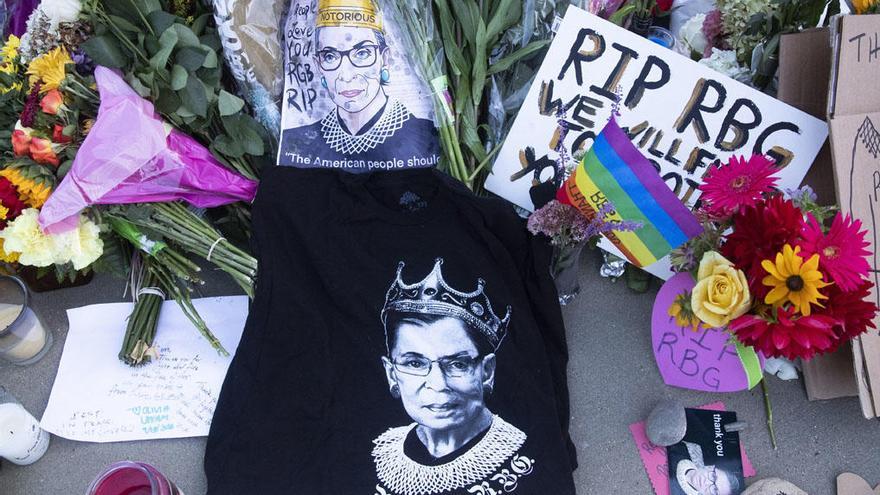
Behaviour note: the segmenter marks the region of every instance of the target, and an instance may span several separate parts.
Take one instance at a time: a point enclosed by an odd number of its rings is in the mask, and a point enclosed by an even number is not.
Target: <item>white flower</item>
[[[3,249],[8,253],[15,252],[20,253],[19,262],[24,265],[42,267],[51,266],[55,262],[53,241],[40,230],[37,218],[40,211],[30,208],[23,211],[20,216],[11,222],[7,226],[0,234],[4,241]]]
[[[46,15],[49,18],[52,29],[57,28],[58,24],[64,22],[72,22],[78,19],[81,9],[81,5],[80,0],[44,0],[39,7]]]
[[[702,29],[704,21],[706,17],[706,13],[702,13],[696,15],[688,20],[681,28],[678,35],[684,45],[688,48],[689,52],[697,52],[701,58],[706,50],[708,43]]]
[[[735,51],[731,50],[721,50],[713,47],[711,56],[698,62],[716,71],[741,82],[745,82],[749,80],[750,74],[749,70],[743,67],[738,64]]]
[[[103,252],[103,243],[99,236],[100,230],[98,226],[84,215],[80,215],[78,228],[59,234],[47,235],[41,229],[38,222],[39,209],[30,208],[25,210],[0,233],[0,238],[4,240],[3,249],[7,252],[20,252],[19,262],[24,265],[43,267],[58,264],[72,263],[74,269],[80,270],[88,266],[100,257]]]

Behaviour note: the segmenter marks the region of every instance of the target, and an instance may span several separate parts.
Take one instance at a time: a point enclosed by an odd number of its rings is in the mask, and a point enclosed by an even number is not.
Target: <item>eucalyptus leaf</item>
[[[197,116],[201,117],[205,117],[207,113],[207,107],[208,101],[203,84],[196,77],[190,77],[187,81],[186,86],[178,93],[184,106]]]
[[[218,52],[222,50],[222,44],[220,39],[215,32],[211,34],[206,34],[199,37],[199,40],[202,45],[210,47],[214,51]]]
[[[211,68],[201,68],[196,71],[196,74],[203,83],[213,88],[220,88],[220,80],[222,75],[222,71],[219,65],[217,67]]]
[[[154,55],[162,48],[159,44],[159,38],[156,36],[150,35],[145,36],[143,45],[145,50],[150,57]]]
[[[80,45],[86,53],[96,64],[114,68],[122,68],[127,66],[129,62],[128,54],[118,47],[116,39],[108,35],[101,35],[92,37]]]
[[[61,163],[56,172],[58,179],[62,179],[66,176],[70,169],[73,163],[73,160],[66,160],[65,162]]]
[[[197,116],[187,108],[182,105],[174,112],[179,118],[186,119],[192,119]]]
[[[171,88],[176,91],[183,89],[186,85],[188,80],[188,75],[187,70],[183,67],[179,65],[175,64],[172,68],[171,75]]]
[[[180,18],[162,10],[157,10],[147,15],[147,19],[155,34],[163,33]]]
[[[195,71],[202,66],[206,58],[206,52],[199,47],[191,47],[187,46],[179,49],[175,54],[175,62],[183,67],[188,71]]]
[[[143,84],[138,77],[131,77],[126,80],[139,96],[146,98],[150,96],[151,92],[150,88]]]
[[[193,33],[197,36],[201,36],[204,32],[205,28],[207,27],[210,20],[213,15],[209,13],[206,13],[199,16],[192,22],[191,29]]]
[[[211,149],[215,150],[217,153],[228,156],[238,158],[242,157],[245,153],[241,146],[238,143],[238,141],[226,135],[221,135],[214,139],[211,145]]]
[[[227,91],[221,89],[219,93],[218,108],[221,116],[229,116],[237,113],[244,107],[244,101],[240,98],[227,92]]]
[[[170,28],[163,32],[159,39],[160,50],[150,59],[150,66],[156,69],[165,67],[178,40],[177,34],[175,30]]]
[[[218,60],[217,53],[213,50],[208,47],[203,45],[202,48],[206,53],[205,59],[202,64],[202,67],[209,68],[214,68],[218,67]]]
[[[107,16],[112,23],[112,24],[121,30],[132,33],[138,33],[142,30],[124,18],[116,15],[111,14]]]
[[[153,102],[159,112],[168,115],[175,113],[180,106],[180,97],[173,91],[160,91],[154,102]]]
[[[199,47],[201,43],[198,37],[190,28],[182,24],[175,24],[170,27],[175,30],[178,36],[178,45],[181,47]]]

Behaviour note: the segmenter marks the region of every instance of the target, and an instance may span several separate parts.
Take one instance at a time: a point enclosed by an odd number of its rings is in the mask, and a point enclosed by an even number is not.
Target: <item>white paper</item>
[[[132,368],[117,359],[133,303],[98,304],[68,310],[69,329],[62,356],[47,407],[41,421],[41,426],[55,435],[78,441],[105,442],[207,436],[223,380],[232,358],[220,356],[200,334],[173,301],[166,301],[161,311],[154,345],[159,348],[160,358],[140,367]],[[195,299],[193,303],[212,331],[231,355],[237,348],[248,312],[248,300],[246,296]]]
[[[599,133],[613,113],[615,99],[620,98],[618,124],[624,128],[643,129],[632,140],[645,157],[656,164],[663,179],[685,204],[692,207],[701,194],[698,188],[710,164],[717,159],[725,162],[732,156],[750,156],[756,147],[763,154],[774,148],[791,154],[791,161],[778,175],[780,188],[798,188],[826,139],[828,131],[826,123],[799,110],[572,5],[568,10],[494,164],[493,171],[486,180],[486,189],[530,211],[535,208],[528,192],[537,181],[553,181],[561,187],[564,172],[560,167],[578,146],[588,150],[592,144],[589,133]],[[678,124],[692,100],[702,102],[699,106],[717,110],[700,112],[707,134],[700,136],[693,121],[679,131]],[[640,98],[634,88],[640,79],[649,83],[659,81],[665,72],[661,67],[668,69],[669,81],[656,88],[649,85]],[[537,173],[520,174],[527,167],[525,149],[532,148],[539,166],[548,165]],[[645,269],[667,279],[671,274],[668,256]],[[583,56],[600,53],[590,61],[566,63],[578,52]],[[733,126],[724,126],[734,120],[749,128],[740,135]],[[600,247],[622,256],[611,243],[603,238]],[[697,99],[698,88],[708,83],[705,99]],[[568,133],[560,133],[560,121],[568,122]],[[711,83],[721,88],[723,98]],[[798,131],[783,127],[795,125]]]

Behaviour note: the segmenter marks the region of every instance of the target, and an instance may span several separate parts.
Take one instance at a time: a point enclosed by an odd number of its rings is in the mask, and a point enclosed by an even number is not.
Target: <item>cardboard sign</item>
[[[880,138],[880,75],[880,15],[866,16],[843,16],[836,19],[833,33],[835,56],[832,68],[831,90],[829,98],[829,121],[831,133],[831,144],[838,198],[843,212],[851,213],[861,220],[868,233],[867,238],[871,243],[870,249],[875,255],[869,260],[872,270],[872,280],[875,285],[872,296],[880,304],[878,261],[878,236],[880,229]],[[880,336],[876,330],[871,330],[853,341],[854,366],[863,412],[866,417],[880,416]],[[880,316],[873,321],[880,326]]]
[[[617,120],[665,182],[687,206],[693,206],[699,196],[700,181],[710,163],[736,155],[769,154],[782,166],[779,185],[784,188],[797,188],[827,137],[826,123],[576,7],[569,7],[566,15],[494,165],[486,184],[487,189],[530,211],[535,208],[530,195],[531,187],[550,181],[558,188],[565,178],[565,166],[575,150],[591,148],[593,137],[602,129],[614,111],[619,113]],[[673,274],[660,262],[648,270],[667,279]],[[612,245],[604,241],[603,247],[613,252]]]
[[[698,332],[678,326],[673,318],[668,315],[668,309],[679,294],[692,290],[695,284],[689,273],[680,273],[668,280],[661,288],[655,300],[652,315],[652,343],[656,362],[666,385],[695,390],[715,392],[732,392],[750,389],[759,382],[763,359],[733,343],[731,334],[721,329],[701,328]]]

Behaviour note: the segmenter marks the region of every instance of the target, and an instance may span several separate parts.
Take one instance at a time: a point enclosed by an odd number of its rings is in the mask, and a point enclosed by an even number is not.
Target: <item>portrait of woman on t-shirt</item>
[[[494,389],[497,352],[510,322],[510,308],[502,320],[494,312],[480,280],[474,292],[461,292],[447,285],[442,276],[443,259],[438,259],[432,272],[421,282],[407,285],[402,279],[403,263],[399,265],[396,278],[388,292],[382,314],[388,354],[381,358],[391,395],[400,402],[414,424],[390,429],[374,440],[373,456],[379,479],[386,490],[379,489],[379,493],[453,493],[490,478],[500,466],[519,460],[518,451],[526,439],[526,434],[489,410],[485,402]]]

